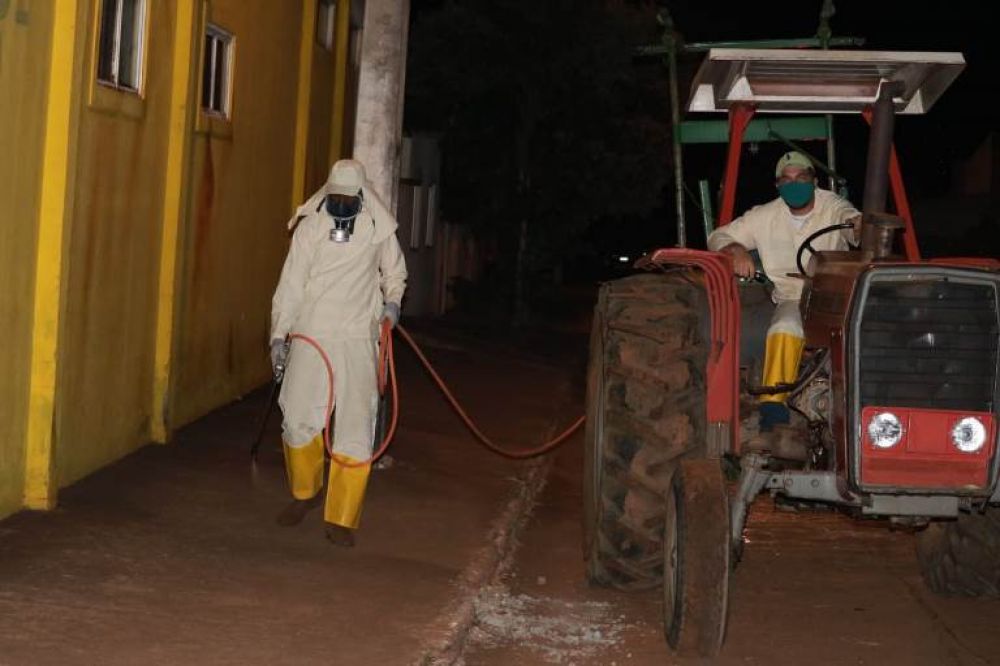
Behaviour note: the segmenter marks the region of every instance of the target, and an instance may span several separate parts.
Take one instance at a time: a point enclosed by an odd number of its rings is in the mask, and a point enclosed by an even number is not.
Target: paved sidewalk
[[[409,664],[421,653],[428,627],[453,599],[455,579],[484,543],[492,524],[518,486],[515,478],[524,466],[490,455],[473,442],[405,348],[397,347],[402,403],[400,429],[392,451],[396,465],[374,474],[356,549],[338,550],[323,539],[321,511],[315,511],[299,528],[278,528],[273,519],[286,500],[277,412],[273,416],[256,475],[251,474],[247,450],[267,392],[260,391],[183,429],[169,447],[149,446],[62,492],[58,509],[50,513],[21,513],[0,523],[0,664]],[[429,354],[486,430],[511,443],[535,443],[546,426],[573,416],[555,414],[568,374],[537,360],[525,362],[495,343],[486,355],[473,353],[468,337],[442,345],[446,338],[424,329]]]

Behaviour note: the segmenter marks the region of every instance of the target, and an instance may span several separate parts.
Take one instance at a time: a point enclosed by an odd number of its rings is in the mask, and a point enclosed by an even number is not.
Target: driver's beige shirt
[[[796,264],[796,252],[803,241],[811,234],[824,227],[847,221],[860,214],[848,201],[827,190],[817,188],[815,192],[815,204],[807,220],[797,229],[792,220],[789,208],[780,197],[770,202],[753,208],[729,224],[715,230],[708,238],[708,249],[718,251],[732,243],[737,243],[749,250],[758,250],[764,271],[775,286],[772,297],[775,302],[800,299],[803,280],[788,276],[789,273],[799,273]],[[853,236],[852,230],[848,229],[839,233],[831,232],[813,241],[812,246],[818,251],[846,249]],[[808,266],[810,255],[806,250],[802,262]]]

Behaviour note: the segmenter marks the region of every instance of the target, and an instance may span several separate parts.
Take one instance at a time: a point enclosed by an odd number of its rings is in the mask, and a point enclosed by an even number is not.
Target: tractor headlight
[[[890,449],[901,441],[903,434],[903,428],[902,424],[897,416],[889,412],[882,412],[875,415],[868,425],[868,434],[872,444],[876,447],[882,449]]]
[[[976,453],[984,446],[986,439],[986,429],[983,423],[978,419],[974,417],[965,417],[958,421],[951,430],[951,438],[954,445],[958,450],[967,453]]]

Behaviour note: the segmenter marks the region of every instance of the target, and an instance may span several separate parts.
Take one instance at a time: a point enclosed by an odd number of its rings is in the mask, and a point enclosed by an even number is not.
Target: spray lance
[[[290,343],[287,339],[283,344],[284,346],[284,352],[281,356],[282,360],[275,364],[274,368],[273,379],[269,393],[266,406],[258,425],[256,437],[251,447],[251,458],[255,463],[261,442],[282,382],[285,370],[285,363],[284,359],[287,359]]]

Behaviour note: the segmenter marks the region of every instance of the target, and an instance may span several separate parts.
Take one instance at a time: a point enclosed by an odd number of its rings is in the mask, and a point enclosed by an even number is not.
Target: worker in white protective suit
[[[272,303],[271,356],[274,367],[287,367],[278,401],[283,413],[283,440],[287,475],[293,501],[277,518],[282,526],[300,524],[307,511],[320,503],[324,471],[323,429],[327,427],[328,374],[317,350],[300,340],[286,344],[288,334],[299,333],[312,337],[321,345],[333,365],[336,404],[332,446],[336,458],[349,465],[367,461],[373,452],[377,402],[377,347],[381,321],[397,325],[407,277],[404,257],[396,236],[397,221],[366,182],[363,165],[353,160],[340,160],[333,165],[327,183],[297,210],[289,225],[296,228]],[[336,545],[353,546],[371,465],[348,467],[331,460],[324,512],[327,537]]]
[[[799,303],[804,280],[788,275],[798,273],[796,254],[799,247],[810,234],[831,225],[850,221],[855,227],[823,235],[811,243],[817,251],[846,250],[849,243],[860,238],[861,214],[846,200],[829,191],[817,188],[813,161],[800,151],[784,153],[774,170],[779,198],[753,208],[731,223],[715,230],[708,238],[708,249],[729,254],[737,276],[752,278],[756,270],[751,250],[758,252],[764,272],[774,285],[772,296],[775,306],[767,333],[762,383],[766,386],[795,383],[805,342]],[[759,406],[761,437],[756,443],[760,449],[787,449],[789,414],[786,394],[762,395]]]

